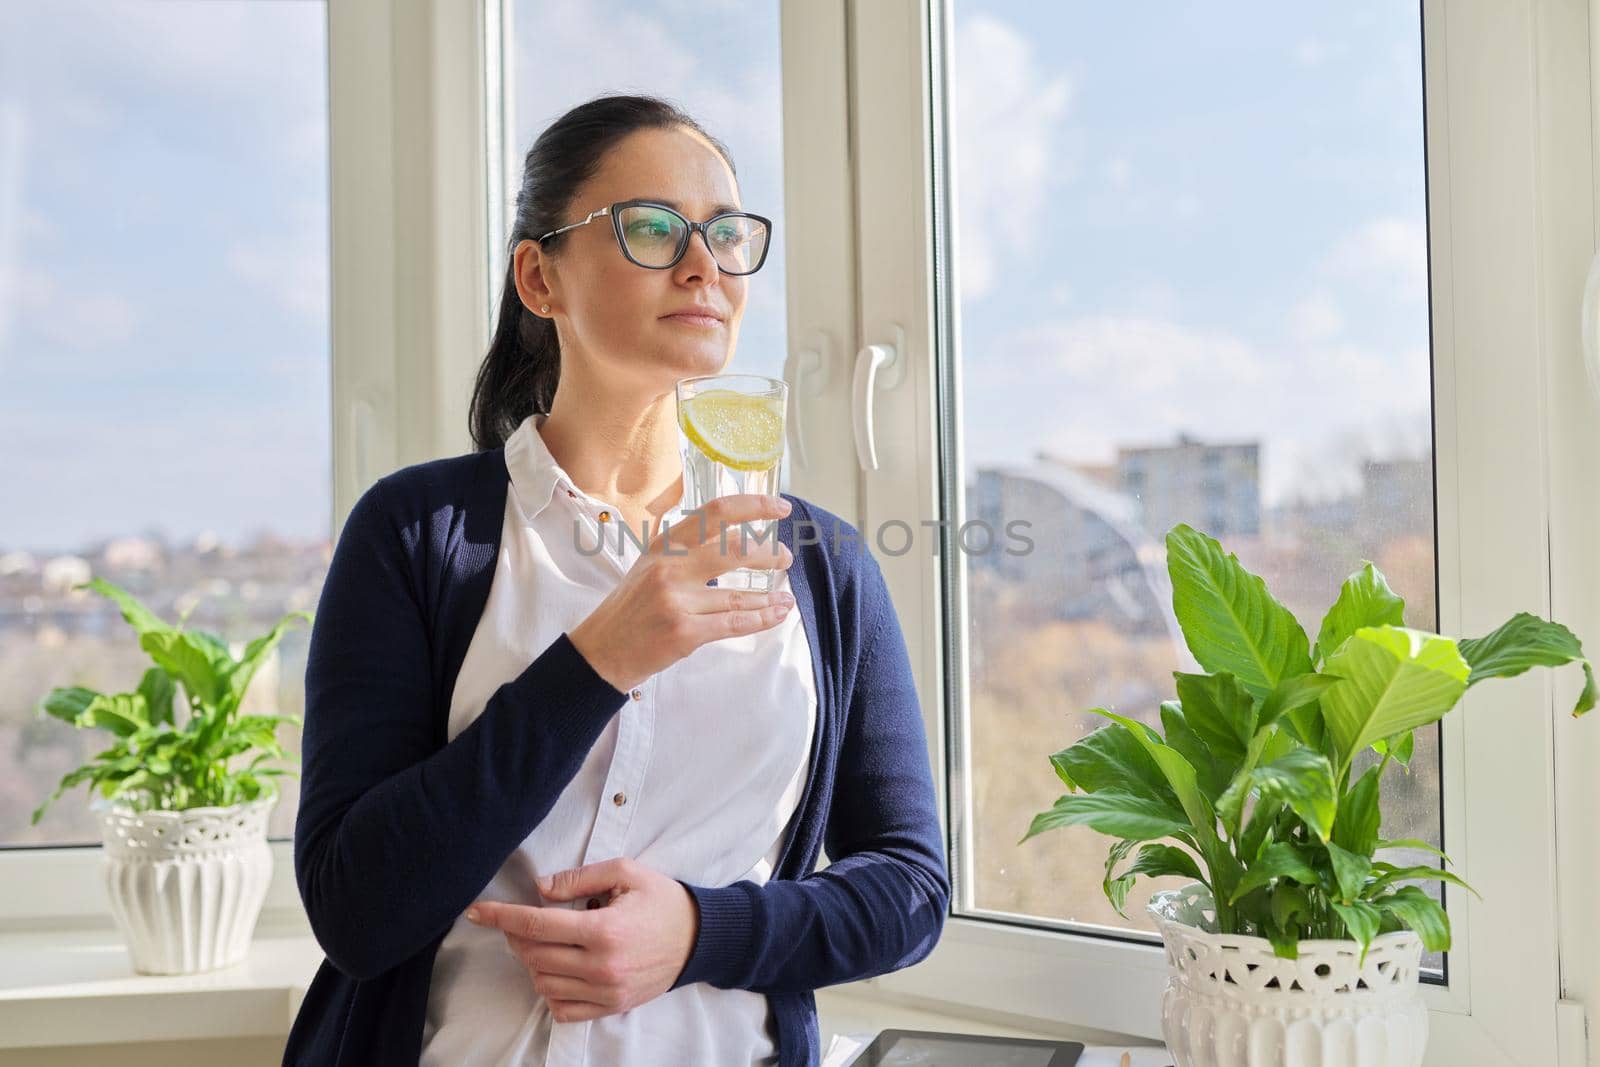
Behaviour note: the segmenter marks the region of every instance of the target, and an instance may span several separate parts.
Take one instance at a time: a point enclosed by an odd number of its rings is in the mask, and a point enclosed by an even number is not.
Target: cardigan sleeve
[[[877,561],[863,548],[856,578],[861,583],[859,661],[839,751],[824,840],[830,866],[798,880],[741,881],[721,888],[683,883],[699,909],[699,929],[691,957],[672,988],[698,981],[764,993],[800,992],[890,972],[917,963],[932,951],[943,929],[950,891],[924,728],[904,638]]]
[[[390,513],[381,479],[352,508],[333,554],[312,625],[306,669],[301,785],[293,852],[296,881],[314,934],[334,968],[364,981],[397,967],[447,930],[548,812],[626,696],[596,673],[563,632],[518,675],[493,693],[480,716],[445,746],[438,746],[430,635],[418,594],[419,531]]]

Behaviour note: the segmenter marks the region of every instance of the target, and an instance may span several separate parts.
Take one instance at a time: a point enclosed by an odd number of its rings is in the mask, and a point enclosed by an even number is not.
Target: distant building
[[[1118,448],[1116,463],[1123,493],[1136,502],[1142,526],[1160,543],[1173,526],[1184,522],[1219,540],[1229,536],[1258,536],[1261,531],[1259,444],[1254,442],[1208,444],[1181,432],[1175,445]]]
[[[129,537],[110,540],[101,552],[102,563],[105,569],[117,571],[142,570],[155,570],[161,568],[163,561],[162,546],[154,540],[138,537]]]
[[[1161,545],[1153,544],[1138,520],[1137,503],[1061,463],[1046,460],[1027,465],[980,468],[968,496],[969,520],[982,520],[995,532],[993,551],[968,555],[969,569],[987,569],[1011,581],[1027,584],[1058,619],[1101,619],[1128,633],[1166,634],[1181,643],[1181,633],[1170,611],[1170,592]],[[1020,536],[1033,541],[1032,549],[1018,555]],[[1021,519],[1030,525],[1008,534],[1008,525]]]
[[[66,555],[51,558],[44,565],[41,584],[46,593],[64,594],[70,591],[73,586],[89,581],[93,575],[89,561],[80,557]],[[88,591],[80,591],[81,595]]]
[[[1379,544],[1406,535],[1416,535],[1434,540],[1434,472],[1431,455],[1419,459],[1366,460],[1361,464],[1362,490],[1355,507],[1356,520],[1368,543],[1365,547],[1369,553]]]

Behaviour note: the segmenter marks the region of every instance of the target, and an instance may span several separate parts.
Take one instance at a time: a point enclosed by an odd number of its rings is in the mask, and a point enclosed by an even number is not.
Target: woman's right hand
[[[786,591],[762,592],[707,587],[708,580],[740,566],[758,569],[788,569],[794,554],[773,535],[758,542],[741,536],[738,524],[787,516],[791,505],[780,496],[748,493],[718,497],[655,535],[617,587],[584,620],[567,632],[569,640],[599,676],[623,693],[710,641],[764,630],[781,623],[793,606],[793,596]]]

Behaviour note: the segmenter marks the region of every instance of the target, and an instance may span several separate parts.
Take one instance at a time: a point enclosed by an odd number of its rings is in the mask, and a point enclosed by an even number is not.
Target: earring
[[[543,313],[547,313],[550,311],[550,307],[547,303],[540,306],[540,311]]]

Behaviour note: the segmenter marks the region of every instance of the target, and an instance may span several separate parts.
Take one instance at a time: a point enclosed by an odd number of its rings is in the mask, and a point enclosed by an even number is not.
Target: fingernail
[[[776,601],[781,604],[787,605],[791,605],[796,601],[792,594],[785,592],[779,592],[776,596]]]
[[[476,908],[469,908],[466,913],[468,920],[474,922],[479,922],[480,914]]]
[[[779,497],[779,507],[780,513],[785,514],[789,513],[792,509],[792,504],[786,499]]]

